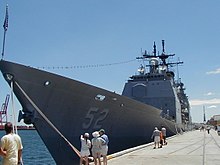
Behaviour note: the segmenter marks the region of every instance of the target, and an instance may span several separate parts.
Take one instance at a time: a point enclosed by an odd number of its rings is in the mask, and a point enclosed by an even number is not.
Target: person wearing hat
[[[105,133],[105,131],[106,130],[102,129],[99,131],[100,137],[105,141],[102,142],[101,149],[101,156],[103,156],[103,161],[104,165],[107,165],[107,159],[108,145],[109,141],[108,137]]]
[[[100,139],[99,133],[100,132],[96,131],[92,133],[93,137],[93,139],[91,141],[92,145],[92,149],[91,152],[92,150],[92,155],[94,159],[94,164],[97,165],[98,162],[100,164],[98,165],[101,165],[101,158],[100,160],[101,156],[101,144],[102,144],[104,140],[101,138]],[[98,161],[97,160],[98,158]]]
[[[91,141],[89,139],[89,133],[83,133],[85,134],[80,136],[81,143],[81,147],[80,156],[81,154],[80,161],[80,165],[84,164],[83,163],[83,159],[85,161],[86,165],[89,165],[88,157],[90,154],[90,150],[89,150],[91,147]]]

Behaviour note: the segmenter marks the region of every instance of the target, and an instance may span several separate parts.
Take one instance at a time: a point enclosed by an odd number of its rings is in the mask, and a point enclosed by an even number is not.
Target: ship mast
[[[156,46],[155,41],[153,45],[153,50],[152,54],[148,54],[146,50],[145,51],[143,55],[141,56],[143,57],[138,57],[135,59],[140,59],[142,60],[149,59],[149,65],[147,65],[145,66],[150,68],[150,73],[156,73],[158,70],[159,66],[162,66],[163,69],[164,67],[167,72],[169,67],[169,66],[183,64],[183,62],[182,61],[174,62],[171,63],[167,62],[167,59],[172,56],[175,56],[175,54],[166,54],[165,49],[165,40],[162,40],[162,53],[157,55],[156,51]],[[160,64],[158,59],[162,60],[161,61]]]
[[[205,110],[205,106],[203,106],[203,119],[204,125],[206,122],[206,117]]]
[[[158,56],[162,61],[162,65],[168,66],[168,64],[166,62],[167,58],[172,57],[170,56],[175,56],[175,54],[165,54],[165,43],[163,39],[162,41],[162,54]]]

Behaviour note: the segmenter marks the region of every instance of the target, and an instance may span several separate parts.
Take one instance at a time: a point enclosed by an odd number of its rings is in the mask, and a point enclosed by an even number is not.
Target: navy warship
[[[167,130],[167,136],[171,136],[187,129],[188,124],[191,122],[190,113],[190,107],[183,83],[179,80],[175,80],[175,73],[170,68],[183,62],[168,62],[168,58],[174,56],[174,54],[165,54],[164,41],[162,41],[162,54],[156,53],[156,46],[154,42],[152,53],[143,52],[141,56],[136,59],[150,62],[146,65],[142,65],[138,70],[138,74],[132,75],[125,85],[122,95],[81,82],[42,70],[4,60],[0,60],[0,69],[5,79],[14,92],[22,108],[19,115],[19,120],[23,120],[27,124],[33,124],[55,161],[59,165],[78,164],[79,160],[78,151],[80,148],[80,135],[85,132],[91,132],[104,128],[110,139],[109,146],[109,154],[140,145],[152,141],[151,136],[155,127],[165,126]]]

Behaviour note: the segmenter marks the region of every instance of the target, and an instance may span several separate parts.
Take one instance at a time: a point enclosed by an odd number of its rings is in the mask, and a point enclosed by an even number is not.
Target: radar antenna
[[[165,54],[165,44],[163,39],[162,42],[162,53]]]
[[[161,55],[157,55],[156,52],[156,45],[154,40],[153,50],[153,54],[148,54],[146,50],[145,51],[143,55],[141,56],[143,57],[138,57],[135,59],[141,59],[156,58],[160,58],[162,62],[161,66],[162,65],[167,65],[166,59],[170,57],[171,56],[175,56],[175,54],[165,54],[165,40],[162,40],[162,53]]]
[[[153,50],[153,54],[156,58],[156,45],[154,40]]]
[[[165,54],[165,42],[166,41],[162,40],[162,54],[158,56],[162,61],[162,65],[168,65],[166,61],[166,59],[170,57],[170,56],[174,56],[176,54]]]
[[[170,65],[172,68],[175,65],[183,64],[183,62],[182,61],[174,62],[167,62],[167,59],[172,56],[175,56],[175,54],[166,54],[165,49],[165,40],[162,40],[162,53],[157,55],[156,52],[156,46],[155,41],[154,41],[152,54],[149,54],[146,50],[144,51],[142,56],[140,57],[136,57],[136,59],[138,59],[145,60],[145,59],[150,61],[150,60],[154,61],[156,60],[151,60],[156,58],[160,59],[160,63],[158,63],[154,66],[158,67],[159,66],[166,67],[168,71]],[[145,67],[150,67],[153,65],[151,64],[147,65],[145,65]],[[140,68],[144,67],[143,66],[141,67]]]

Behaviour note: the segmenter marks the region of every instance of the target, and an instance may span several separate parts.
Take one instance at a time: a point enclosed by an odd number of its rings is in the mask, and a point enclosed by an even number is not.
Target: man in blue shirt
[[[102,129],[99,131],[100,137],[105,141],[102,143],[101,150],[101,154],[103,157],[103,161],[104,165],[107,165],[107,159],[108,145],[109,141],[108,137],[105,133],[105,131],[106,130]]]

